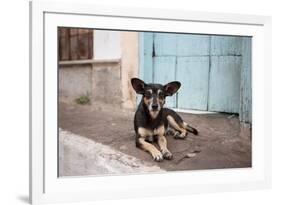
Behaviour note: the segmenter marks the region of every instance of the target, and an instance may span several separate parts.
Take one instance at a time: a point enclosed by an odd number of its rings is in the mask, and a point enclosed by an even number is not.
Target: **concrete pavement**
[[[133,157],[139,160],[147,166],[153,165],[167,171],[197,170],[208,169],[235,168],[240,168],[251,167],[252,164],[251,159],[251,127],[241,127],[237,115],[222,114],[193,114],[179,113],[185,121],[199,130],[199,136],[191,134],[184,140],[176,140],[171,136],[167,136],[168,147],[174,156],[172,160],[165,160],[159,163],[154,161],[148,153],[136,148],[135,143],[135,135],[133,127],[133,122],[134,112],[129,110],[124,110],[115,107],[102,104],[88,105],[83,106],[74,104],[59,103],[59,126],[63,129],[87,140],[87,143],[82,143],[80,150],[90,150],[83,154],[76,155],[81,152],[74,151],[75,137],[72,137],[74,143],[70,142],[65,147],[65,158],[60,162],[64,164],[64,168],[66,175],[86,175],[112,173],[109,168],[104,169],[100,167],[94,172],[94,168],[86,169],[88,167],[95,165],[95,155],[103,156],[88,148],[86,148],[87,144],[97,143],[108,147],[128,156]],[[87,167],[78,172],[70,172],[67,167],[74,167],[77,161],[77,166],[82,166]],[[131,168],[125,166],[120,172],[125,173],[130,172]],[[186,157],[190,152],[199,151],[195,157]],[[107,159],[106,164],[112,161]],[[128,158],[120,158],[126,161]],[[102,157],[97,160],[104,160]],[[64,141],[65,139],[59,139]]]
[[[113,175],[128,174],[132,173],[135,174],[153,172],[165,172],[160,167],[128,155],[108,146],[93,141],[82,136],[77,135],[65,130],[61,129],[59,131],[59,176],[70,176],[101,175],[108,174]]]

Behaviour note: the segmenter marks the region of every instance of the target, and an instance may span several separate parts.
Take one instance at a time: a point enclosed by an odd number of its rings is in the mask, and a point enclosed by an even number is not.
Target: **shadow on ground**
[[[169,171],[192,170],[208,169],[231,168],[236,168],[251,167],[251,133],[250,129],[246,127],[241,128],[239,121],[238,116],[225,114],[190,114],[180,113],[183,119],[189,124],[195,127],[199,130],[199,135],[196,136],[190,133],[185,140],[177,140],[167,135],[168,146],[169,150],[173,153],[174,157],[172,161],[154,162],[149,154],[135,147],[135,139],[133,125],[134,112],[125,110],[111,108],[103,105],[99,106],[90,106],[72,105],[64,103],[59,103],[59,127],[75,134],[85,137],[103,145],[107,145],[121,152],[158,166],[162,169]],[[194,151],[198,152],[195,157],[185,159],[185,155]]]

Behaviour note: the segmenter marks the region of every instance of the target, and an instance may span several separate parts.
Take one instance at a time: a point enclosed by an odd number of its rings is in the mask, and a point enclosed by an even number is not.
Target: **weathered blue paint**
[[[223,56],[230,55],[241,55],[242,51],[242,41],[241,37],[223,36],[211,36],[211,55]]]
[[[143,64],[145,68],[145,72],[143,74],[143,78],[148,82],[153,82],[153,77],[152,79],[153,73],[153,60],[152,56],[153,46],[153,33],[149,33],[145,32],[144,34],[143,32],[143,37],[144,41],[143,42],[144,50],[143,54],[144,52],[143,60],[144,60]]]
[[[176,44],[178,34],[159,33],[154,33],[154,47],[155,55],[158,56],[176,56],[177,52],[177,42]]]
[[[166,56],[162,57],[155,57],[153,58],[154,62],[154,78],[153,82],[163,84],[165,84],[171,81],[174,81],[175,79],[176,59],[176,57],[169,56]],[[176,95],[169,97],[166,98],[166,106],[169,107],[176,107]]]
[[[242,57],[241,74],[240,95],[240,108],[239,115],[240,121],[247,123],[251,123],[252,121],[252,78],[251,65],[251,54],[252,38],[250,37],[243,37],[242,42]]]
[[[143,32],[139,32],[139,77],[147,82],[153,82],[153,77],[152,79],[153,73],[152,47],[153,45],[153,33]],[[137,96],[137,104],[139,104],[141,100],[142,96],[138,95]]]
[[[184,34],[178,34],[177,37],[177,51],[176,55],[179,56],[208,56],[209,54],[209,41],[210,37],[205,35],[194,35],[188,34],[190,35]]]
[[[139,64],[138,73],[140,78],[143,79],[144,79],[144,74],[146,70],[147,69],[143,69],[147,67],[145,66],[144,65],[145,61],[144,63],[145,47],[144,42],[148,40],[144,38],[145,33],[141,32],[139,32],[139,37],[138,35],[139,41],[139,55],[138,53],[139,59]]]
[[[143,64],[145,63],[144,59],[145,51],[144,53],[145,48],[144,44],[145,40],[144,38],[144,34],[145,33],[141,32],[139,34],[139,62],[139,66],[138,70],[139,76],[141,79],[145,79],[144,74],[146,71],[146,69],[143,69],[147,67]],[[136,103],[137,105],[139,104],[141,100],[141,96],[137,95],[136,96]],[[138,76],[133,76],[136,77]],[[137,108],[137,106],[135,107]]]
[[[179,93],[178,94],[178,108],[185,109],[190,109],[207,110],[208,96],[208,90],[209,68],[209,56],[203,56],[199,57],[177,57],[177,80],[181,82],[182,85]]]
[[[210,72],[209,89],[208,110],[212,111],[216,111],[234,113],[239,113],[240,93],[241,66],[242,41],[242,37],[224,36],[211,36],[210,46],[211,46],[210,54],[211,58],[210,65],[211,63]]]
[[[209,89],[208,110],[211,111],[227,112],[232,113],[239,113],[240,91],[240,78],[241,58],[243,57],[237,56],[211,56],[211,65],[210,72]]]
[[[142,76],[146,82],[165,83],[174,80],[179,80],[182,84],[181,90],[175,97],[167,100],[167,106],[185,109],[194,109],[236,113],[240,113],[240,120],[246,122],[251,121],[251,49],[250,38],[245,37],[221,36],[181,34],[155,33],[142,33],[143,39],[143,50],[139,51],[143,53],[143,63],[140,63],[140,73],[144,72]]]

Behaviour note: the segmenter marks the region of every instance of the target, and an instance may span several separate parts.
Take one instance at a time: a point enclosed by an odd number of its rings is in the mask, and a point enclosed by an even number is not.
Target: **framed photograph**
[[[50,2],[30,2],[30,145],[30,200],[32,204],[155,196],[245,190],[271,187],[271,182],[271,81],[271,17],[260,16],[167,10],[108,7],[89,4]]]

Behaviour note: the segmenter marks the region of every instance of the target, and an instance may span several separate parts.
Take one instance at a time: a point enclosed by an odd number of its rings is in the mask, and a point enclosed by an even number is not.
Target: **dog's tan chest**
[[[138,128],[138,134],[142,137],[151,136],[160,135],[164,135],[165,131],[164,125],[163,125],[159,127],[154,129],[153,130],[141,127]]]

